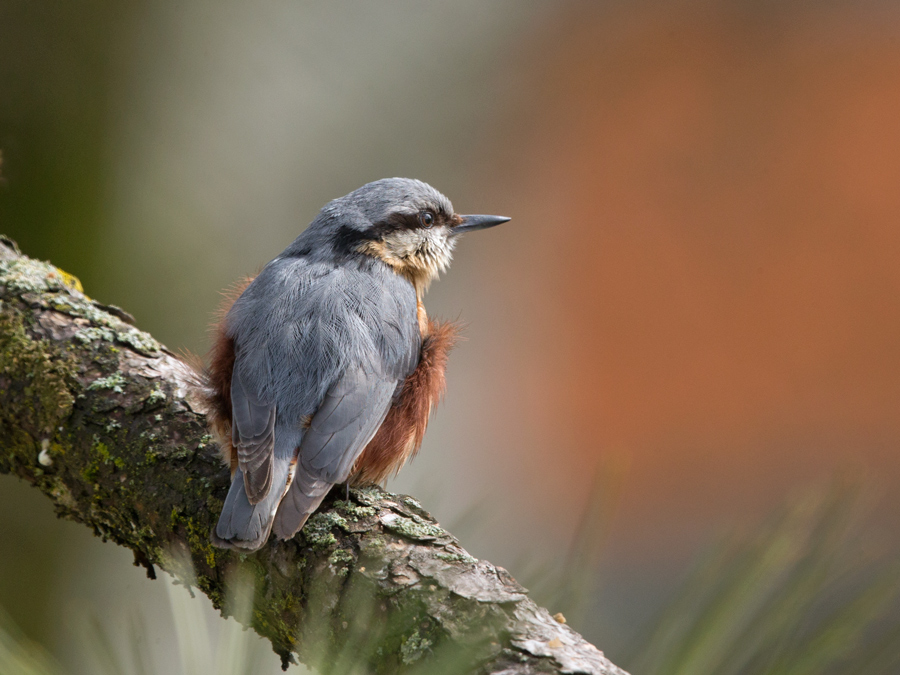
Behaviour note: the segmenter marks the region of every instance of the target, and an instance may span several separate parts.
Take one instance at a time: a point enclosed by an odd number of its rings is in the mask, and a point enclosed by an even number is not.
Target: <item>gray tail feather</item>
[[[316,509],[334,484],[310,477],[302,468],[298,466],[293,480],[286,494],[279,505],[274,524],[274,532],[279,539],[288,539],[294,536],[303,526],[308,518]]]
[[[260,548],[267,540],[271,531],[275,512],[283,495],[283,486],[287,483],[290,460],[275,458],[271,486],[267,495],[254,505],[250,503],[245,491],[243,472],[239,469],[235,474],[216,528],[211,534],[211,542],[217,547],[251,551]]]

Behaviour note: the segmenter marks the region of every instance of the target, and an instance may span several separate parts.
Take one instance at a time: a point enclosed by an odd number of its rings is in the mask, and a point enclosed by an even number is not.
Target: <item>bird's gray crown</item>
[[[391,216],[415,214],[425,210],[431,210],[449,217],[453,215],[453,208],[449,199],[430,185],[419,180],[406,178],[388,178],[371,182],[344,196],[333,200],[322,209],[317,220],[338,221],[340,225],[349,225],[361,230],[389,220]]]

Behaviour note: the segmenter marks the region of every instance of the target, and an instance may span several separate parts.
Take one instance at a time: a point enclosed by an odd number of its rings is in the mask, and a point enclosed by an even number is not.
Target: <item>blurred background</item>
[[[448,396],[432,422],[420,456],[387,488],[416,495],[474,554],[506,567],[525,583],[579,555],[595,581],[574,626],[615,660],[624,659],[679,588],[699,551],[727,533],[750,529],[812,485],[852,475],[870,508],[864,526],[888,563],[897,561],[900,500],[900,7],[874,1],[482,2],[463,0],[441,4],[209,0],[100,0],[52,1],[0,0],[0,227],[30,256],[49,260],[81,279],[88,295],[124,307],[169,348],[206,353],[208,326],[223,289],[280,253],[328,201],[372,180],[394,175],[422,178],[448,195],[459,212],[503,213],[513,222],[463,240],[451,271],[429,292],[429,313],[464,321],[466,338],[450,359]],[[144,640],[162,664],[172,655],[166,582],[148,582],[125,550],[103,543],[82,526],[55,520],[49,500],[11,477],[0,478],[0,604],[23,632],[72,673],[95,672],[79,648],[81,616],[112,624],[136,606],[149,624]],[[276,673],[277,656],[262,659]]]

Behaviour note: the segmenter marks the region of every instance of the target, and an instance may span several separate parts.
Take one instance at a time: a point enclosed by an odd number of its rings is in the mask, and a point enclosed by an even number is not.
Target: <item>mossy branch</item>
[[[36,486],[52,499],[59,515],[91,526],[97,535],[131,549],[151,575],[155,565],[195,583],[219,609],[224,608],[228,581],[238,569],[255,582],[251,628],[270,641],[285,664],[294,656],[326,673],[340,671],[343,664],[378,673],[587,673],[624,675],[602,653],[529,599],[525,590],[503,569],[471,557],[414,499],[374,489],[352,490],[348,501],[333,493],[293,541],[271,543],[249,556],[212,547],[208,537],[221,509],[230,478],[206,429],[201,402],[193,396],[191,369],[150,336],[134,327],[128,313],[87,298],[76,279],[51,265],[22,256],[12,241],[0,236],[0,472],[14,474]],[[188,557],[194,569],[189,574],[178,562]]]

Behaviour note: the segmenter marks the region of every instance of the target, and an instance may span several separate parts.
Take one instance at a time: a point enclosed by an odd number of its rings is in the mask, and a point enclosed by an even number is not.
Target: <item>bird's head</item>
[[[320,216],[327,225],[335,253],[342,255],[362,254],[379,259],[412,282],[420,296],[437,275],[448,267],[456,241],[465,232],[488,228],[509,221],[508,217],[481,215],[456,215],[450,201],[442,194],[427,184],[417,180],[402,178],[391,178],[372,182],[328,204]]]

